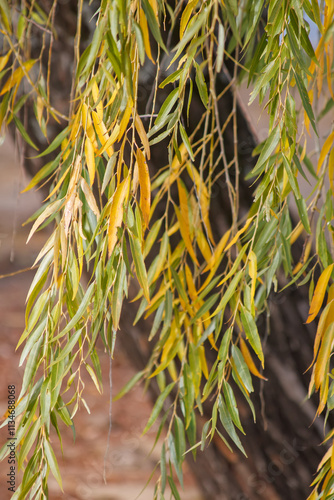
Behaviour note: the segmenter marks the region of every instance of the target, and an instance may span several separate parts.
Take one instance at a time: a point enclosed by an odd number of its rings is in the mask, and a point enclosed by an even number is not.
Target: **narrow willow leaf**
[[[220,73],[222,68],[224,56],[225,42],[225,32],[224,27],[219,21],[218,26],[218,46],[217,50],[216,67],[217,73]]]
[[[143,4],[142,5],[149,25],[152,33],[154,37],[157,42],[166,53],[168,52],[161,35],[159,26],[153,9],[148,0],[143,0]]]
[[[108,232],[108,253],[110,257],[115,246],[117,242],[117,228],[121,226],[123,218],[123,204],[128,192],[130,180],[130,176],[126,176],[128,177],[120,183],[117,188],[113,196],[112,201],[110,206],[110,210]]]
[[[330,264],[322,273],[317,283],[313,296],[310,307],[308,319],[307,319],[306,323],[311,323],[317,315],[322,305],[326,291],[327,286],[333,270],[334,264]]]
[[[230,283],[228,287],[224,293],[220,302],[217,307],[213,313],[213,316],[215,316],[221,311],[225,308],[229,301],[232,297],[236,290],[238,284],[242,276],[243,272],[241,269],[234,277]]]
[[[257,377],[264,380],[269,380],[266,378],[259,372],[254,363],[250,353],[244,340],[241,337],[240,342],[240,346],[241,352],[248,367],[251,373]]]
[[[250,344],[262,363],[262,367],[264,364],[264,359],[261,342],[255,321],[251,313],[241,304],[241,313],[240,311],[241,321],[247,338]]]
[[[318,354],[317,359],[315,364],[314,375],[315,386],[318,390],[327,375],[327,371],[329,371],[329,363],[332,347],[334,336],[334,323],[331,323],[324,334]]]
[[[232,440],[245,456],[248,457],[236,432],[232,419],[227,407],[224,402],[221,393],[218,398],[218,405],[220,420],[224,428]]]
[[[303,105],[305,111],[317,136],[318,136],[313,110],[311,105],[308,93],[303,81],[299,74],[294,70],[293,70],[297,86]]]
[[[41,425],[41,421],[39,417],[32,425],[26,435],[18,456],[18,462],[17,464],[19,469],[21,468],[23,463],[27,456],[32,446],[36,439],[39,429],[40,431]]]
[[[172,390],[175,384],[175,382],[173,382],[169,384],[159,396],[156,401],[151,414],[143,432],[145,435],[152,426],[158,417],[163,407],[163,405],[166,399]]]
[[[210,310],[212,307],[217,301],[220,295],[220,293],[215,293],[217,294],[212,295],[199,309],[196,314],[193,318],[191,322],[192,323],[196,322],[196,321],[204,316],[206,312]]]
[[[28,237],[27,242],[28,243],[32,236],[36,231],[49,216],[54,214],[57,212],[64,202],[64,201],[65,200],[61,199],[60,200],[56,200],[56,201],[49,204],[40,215],[37,219],[33,225],[31,229]]]
[[[129,381],[118,393],[113,399],[113,401],[116,401],[122,397],[126,394],[143,378],[144,372],[145,371],[141,371],[137,373],[136,373]]]
[[[151,198],[151,187],[149,171],[145,156],[139,148],[137,151],[137,158],[139,178],[140,190],[141,190],[140,197],[140,206],[143,216],[146,227],[148,227],[149,223],[150,214]]]
[[[49,465],[52,473],[57,481],[62,491],[63,491],[62,481],[60,473],[58,464],[53,450],[48,440],[46,438],[43,443],[43,446],[46,458]]]
[[[234,424],[243,434],[245,434],[244,430],[240,421],[239,412],[237,406],[237,404],[232,388],[228,382],[224,380],[223,385],[223,389],[224,397],[229,414],[230,414]]]
[[[236,367],[239,376],[248,392],[253,392],[253,388],[252,381],[249,371],[249,370],[241,353],[238,347],[233,344],[232,345],[232,357]]]
[[[129,232],[129,238],[132,256],[134,261],[135,266],[135,270],[138,281],[140,285],[143,290],[144,296],[149,303],[149,291],[147,273],[145,265],[140,242],[138,238]]]

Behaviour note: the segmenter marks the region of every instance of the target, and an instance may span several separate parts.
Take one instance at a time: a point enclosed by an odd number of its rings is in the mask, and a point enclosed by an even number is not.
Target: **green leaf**
[[[43,443],[43,446],[46,458],[51,470],[61,489],[63,491],[62,481],[60,473],[58,464],[53,450],[49,442],[45,439]]]
[[[221,423],[232,440],[245,456],[247,457],[247,455],[235,430],[234,425],[227,407],[224,402],[221,393],[218,398],[218,407],[220,419]]]
[[[303,225],[308,234],[311,234],[311,229],[307,212],[307,208],[305,200],[302,196],[300,199],[296,199],[296,202],[298,210],[299,215]]]
[[[38,148],[33,142],[30,138],[22,123],[17,116],[14,115],[13,118],[14,122],[20,133],[26,142],[32,147],[36,150],[38,151]]]
[[[318,136],[317,128],[316,127],[315,119],[313,111],[307,91],[307,90],[302,79],[297,72],[293,69],[293,71],[295,78],[297,86],[302,102],[304,108],[306,113],[310,120],[312,126],[317,136]]]
[[[193,318],[191,322],[191,324],[192,324],[202,317],[207,311],[209,311],[216,302],[220,295],[220,293],[216,293],[210,297],[209,298],[199,309],[196,314]]]
[[[158,417],[163,407],[163,405],[166,399],[172,390],[175,384],[175,382],[171,382],[159,396],[156,401],[151,414],[143,432],[143,434],[146,434],[147,432],[152,426]]]
[[[243,434],[245,434],[240,419],[236,401],[232,388],[226,380],[224,380],[223,385],[223,390],[224,396],[228,411],[232,418],[233,422]]]
[[[37,434],[41,427],[41,420],[39,417],[32,425],[27,433],[25,437],[21,448],[18,455],[18,459],[17,466],[18,464],[18,469],[21,469],[22,465],[28,454],[37,436]]]
[[[189,155],[192,160],[193,161],[194,161],[194,157],[190,141],[186,132],[182,124],[180,122],[179,127],[181,136],[183,143],[184,143]]]
[[[243,381],[243,383],[248,391],[249,392],[253,392],[253,388],[251,376],[249,370],[241,353],[241,352],[238,347],[233,344],[232,345],[232,357],[241,380]]]
[[[35,158],[39,158],[47,155],[52,152],[61,145],[62,141],[66,138],[69,131],[69,127],[66,127],[61,133],[56,136],[56,137],[48,147],[39,155]]]
[[[139,283],[143,290],[144,295],[147,301],[149,301],[149,292],[147,274],[141,247],[141,244],[138,238],[129,232],[129,238],[132,256],[135,264],[135,269],[137,278]]]
[[[227,304],[232,297],[236,290],[238,284],[242,276],[243,272],[241,269],[234,277],[230,283],[227,289],[224,293],[220,302],[217,307],[213,313],[214,316],[218,314],[220,311],[224,310]]]
[[[137,373],[136,373],[129,381],[118,393],[113,399],[113,401],[116,401],[122,397],[126,394],[143,378],[144,372],[145,371],[141,371]]]
[[[173,496],[175,499],[176,500],[181,500],[179,494],[177,490],[177,488],[173,479],[171,476],[168,476],[168,482],[172,492]]]
[[[195,79],[196,83],[199,93],[201,99],[205,107],[207,108],[209,99],[208,94],[206,82],[201,67],[195,61],[194,63],[196,70],[196,74]]]
[[[151,6],[148,0],[143,0],[142,5],[144,11],[150,28],[153,35],[158,44],[159,44],[166,53],[168,52],[166,47],[161,36],[160,29],[152,7]]]
[[[241,304],[241,310],[240,314],[243,327],[247,338],[250,344],[262,363],[262,367],[264,364],[264,359],[261,342],[256,324],[254,319],[251,313]]]

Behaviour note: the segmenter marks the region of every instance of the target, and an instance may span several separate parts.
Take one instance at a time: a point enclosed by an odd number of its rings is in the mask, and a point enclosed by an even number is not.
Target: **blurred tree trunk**
[[[308,308],[308,299],[302,289],[292,287],[280,294],[273,296],[270,301],[270,317],[260,317],[259,330],[264,340],[266,365],[264,373],[268,381],[255,381],[255,391],[252,398],[258,419],[255,425],[249,408],[240,397],[238,404],[246,435],[242,442],[248,455],[248,460],[237,451],[232,454],[220,440],[214,440],[204,453],[198,451],[196,462],[189,454],[189,463],[206,500],[305,500],[310,492],[309,485],[323,452],[318,446],[323,438],[323,424],[319,419],[311,426],[317,408],[311,401],[303,402],[307,393],[309,373],[303,374],[311,362],[314,331],[312,326],[304,325]],[[50,86],[51,101],[66,114],[68,110],[73,66],[73,46],[76,29],[76,0],[63,1],[59,1],[55,19],[57,35],[53,42],[52,68]],[[151,353],[151,346],[147,339],[147,326],[142,321],[133,327],[136,306],[128,303],[123,310],[122,328],[118,338],[132,363],[138,370],[143,369]],[[251,128],[243,107],[238,105],[238,147],[241,177],[240,192],[240,212],[246,214],[251,203],[253,189],[243,178],[256,162],[251,154],[256,142],[255,132]],[[230,225],[230,212],[226,186],[223,181],[217,183],[212,200],[211,209],[215,217],[210,220],[217,241]],[[144,81],[140,83],[138,99],[144,114],[153,83],[148,66]],[[35,132],[33,112],[28,103],[23,112],[32,140],[42,148],[46,146],[46,140]],[[160,144],[157,149],[152,147],[151,173],[155,172],[168,163],[166,147],[165,156]],[[233,95],[229,90],[220,102],[220,122],[224,123],[233,106]],[[47,161],[27,159],[35,153],[28,148],[24,151],[26,170],[33,175]],[[194,89],[192,109],[192,123],[198,123],[203,109],[199,97]],[[233,137],[231,123],[224,134],[227,157],[233,156]],[[82,49],[90,35],[89,25],[90,13],[88,7],[83,29]],[[206,407],[204,416],[198,418],[198,438],[200,440],[202,424],[211,417],[210,408]],[[227,83],[233,68],[226,68],[221,81],[222,90]],[[54,122],[49,127],[50,139],[58,133],[61,125]],[[153,402],[158,394],[153,382],[149,387]],[[35,44],[41,43],[40,34],[36,32]],[[278,285],[284,285],[284,277]]]

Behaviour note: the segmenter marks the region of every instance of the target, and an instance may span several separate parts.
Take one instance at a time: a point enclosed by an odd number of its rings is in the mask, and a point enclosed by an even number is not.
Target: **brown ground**
[[[87,377],[85,397],[91,411],[90,416],[83,407],[75,416],[76,440],[73,444],[72,431],[64,426],[63,431],[64,456],[61,455],[58,438],[54,436],[53,441],[62,476],[65,494],[61,493],[57,483],[51,475],[50,484],[50,500],[66,499],[71,500],[134,500],[140,493],[147,481],[159,457],[159,448],[149,455],[155,437],[154,429],[142,438],[141,433],[150,414],[151,404],[141,387],[137,387],[121,400],[113,403],[111,420],[112,424],[109,446],[107,451],[109,423],[109,359],[100,345],[99,352],[103,374],[104,392],[102,396],[98,394],[92,382]],[[0,275],[11,273],[31,266],[46,237],[45,233],[38,233],[27,247],[25,243],[29,229],[22,226],[23,221],[39,207],[40,200],[37,193],[18,194],[28,181],[14,156],[14,148],[8,141],[0,149]],[[18,368],[21,350],[14,351],[24,327],[25,298],[33,276],[33,270],[0,279],[0,416],[4,414],[7,408],[7,385],[16,385],[17,396],[20,390],[24,367]],[[135,373],[122,351],[116,348],[115,358],[112,363],[112,393],[114,396]],[[0,465],[0,499],[5,500],[12,498],[6,483],[9,466],[6,458]],[[202,500],[192,478],[188,472],[185,479],[185,490],[181,495],[181,500]],[[139,498],[145,500],[152,500],[154,483],[151,483]],[[8,437],[8,431],[5,427],[0,430],[0,448]],[[104,459],[106,453],[106,472],[107,484],[103,481]]]

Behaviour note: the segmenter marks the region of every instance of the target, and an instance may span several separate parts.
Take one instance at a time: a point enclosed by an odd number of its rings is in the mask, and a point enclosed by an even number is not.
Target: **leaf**
[[[20,469],[30,450],[37,436],[37,434],[41,427],[41,420],[39,417],[32,425],[27,433],[25,437],[21,448],[18,457],[18,469]]]
[[[136,154],[138,166],[139,182],[141,191],[140,196],[140,206],[143,216],[146,227],[148,228],[149,224],[150,215],[151,195],[151,187],[149,171],[145,156],[142,151],[138,149]]]
[[[330,135],[327,138],[322,147],[317,166],[317,176],[319,173],[322,165],[332,146],[333,146],[334,136],[334,131],[332,131]]]
[[[253,304],[255,294],[257,275],[257,258],[255,253],[254,253],[252,249],[249,254],[249,275],[252,281],[251,286],[251,300]]]
[[[179,128],[182,140],[192,161],[194,161],[194,156],[189,138],[182,124],[180,122],[179,124]]]
[[[83,177],[82,177],[80,182],[82,190],[85,196],[87,202],[90,208],[97,218],[100,216],[100,212],[96,203],[96,201],[92,191],[90,187],[87,183]]]
[[[191,257],[198,267],[199,263],[193,248],[191,239],[189,221],[188,198],[188,194],[184,185],[182,181],[178,179],[177,181],[180,205],[180,211],[177,206],[174,207],[176,215],[180,225],[180,231],[186,247]]]
[[[242,304],[241,306],[241,314],[240,312],[241,319],[247,339],[249,340],[250,344],[262,363],[262,367],[264,364],[264,359],[261,342],[257,328],[256,324],[252,315]]]
[[[225,40],[225,32],[223,24],[222,25],[220,21],[218,24],[218,43],[217,52],[216,65],[216,69],[217,73],[220,73],[222,68],[224,58]]]
[[[62,481],[60,473],[58,464],[53,450],[49,442],[46,438],[43,443],[43,446],[46,458],[49,466],[62,491],[63,491]]]
[[[166,399],[172,390],[175,384],[175,382],[173,382],[169,384],[159,396],[156,401],[151,414],[148,421],[142,434],[146,434],[148,431],[152,426],[158,417],[163,407],[163,405]]]
[[[209,99],[208,94],[206,82],[201,68],[195,61],[194,63],[196,70],[196,75],[195,79],[196,83],[199,93],[201,99],[205,107],[207,108]]]
[[[117,241],[117,228],[121,226],[123,218],[123,204],[129,188],[130,178],[129,176],[119,184],[113,196],[112,201],[110,206],[110,210],[108,232],[108,253],[110,257],[115,246]]]
[[[137,278],[140,285],[143,290],[144,295],[147,301],[150,302],[149,296],[149,292],[147,274],[143,256],[140,242],[138,238],[129,232],[129,238],[132,256],[135,264],[135,269]]]
[[[264,380],[269,380],[266,378],[259,372],[254,363],[250,353],[244,340],[241,337],[240,342],[240,346],[241,352],[246,363],[251,373],[257,377]]]
[[[204,316],[207,311],[209,311],[216,302],[220,295],[220,293],[215,293],[217,294],[212,295],[199,309],[196,314],[193,318],[191,322],[191,324],[195,322],[199,319]]]
[[[139,21],[140,27],[142,31],[145,50],[147,56],[151,61],[154,65],[155,64],[154,59],[153,61],[151,50],[149,36],[148,26],[146,18],[144,12],[142,8],[140,8],[139,11]]]
[[[334,323],[331,323],[328,327],[323,337],[317,358],[315,366],[314,375],[314,380],[316,389],[320,389],[319,388],[325,379],[327,375],[327,368],[329,363],[332,347],[334,336]]]
[[[69,127],[67,127],[61,132],[60,132],[48,147],[40,154],[35,158],[39,158],[47,155],[52,152],[60,146],[63,141],[67,136],[69,131]]]
[[[330,264],[322,273],[317,283],[313,296],[310,307],[309,314],[308,318],[306,322],[307,324],[311,322],[317,315],[322,305],[326,291],[327,286],[333,270],[334,264]]]
[[[4,85],[0,93],[0,96],[10,91],[15,85],[19,85],[22,79],[25,75],[27,73],[28,73],[35,63],[36,62],[35,58],[30,60],[26,61],[23,65],[19,67],[13,72]]]
[[[49,204],[40,215],[36,220],[31,229],[28,237],[27,242],[28,243],[32,236],[36,231],[41,224],[51,215],[52,215],[58,211],[61,206],[64,202],[63,198],[62,200],[57,200],[56,201]]]
[[[243,274],[243,270],[240,270],[234,277],[230,283],[227,289],[224,293],[221,300],[216,309],[212,314],[212,317],[216,315],[225,308],[227,304],[232,297]]]
[[[191,0],[184,9],[181,17],[179,35],[181,40],[184,34],[186,27],[194,9],[198,3],[197,0]]]
[[[221,393],[218,398],[218,406],[220,419],[223,426],[226,431],[232,440],[244,455],[247,457],[247,455],[235,430],[232,419],[227,407],[224,402]]]
[[[306,230],[308,234],[311,234],[311,229],[307,213],[307,208],[305,200],[302,196],[300,199],[296,199],[296,202],[299,215],[305,230]]]
[[[13,118],[14,122],[20,133],[26,142],[36,150],[38,150],[38,148],[33,142],[30,138],[24,127],[22,123],[17,116],[14,115]]]
[[[113,399],[113,401],[116,401],[122,397],[126,394],[143,378],[144,373],[145,372],[141,371],[137,373],[127,382],[127,383],[117,394]]]
[[[148,159],[150,159],[150,148],[147,134],[140,117],[137,112],[135,116],[135,127],[138,133],[144,147],[145,152]]]
[[[223,383],[223,389],[224,397],[227,407],[228,410],[232,418],[233,422],[244,435],[245,433],[241,424],[237,404],[232,388],[226,380],[224,380]]]
[[[297,86],[302,102],[305,111],[317,136],[318,136],[318,133],[316,127],[315,119],[313,111],[307,90],[302,79],[297,72],[293,69],[293,71],[295,78]]]
[[[229,250],[239,239],[242,234],[247,230],[251,223],[254,217],[255,216],[248,218],[243,228],[240,229],[233,238],[230,242],[225,249],[225,251]]]
[[[157,19],[153,10],[148,0],[143,0],[142,6],[152,33],[154,37],[157,42],[166,53],[168,52],[161,35],[160,30]]]

